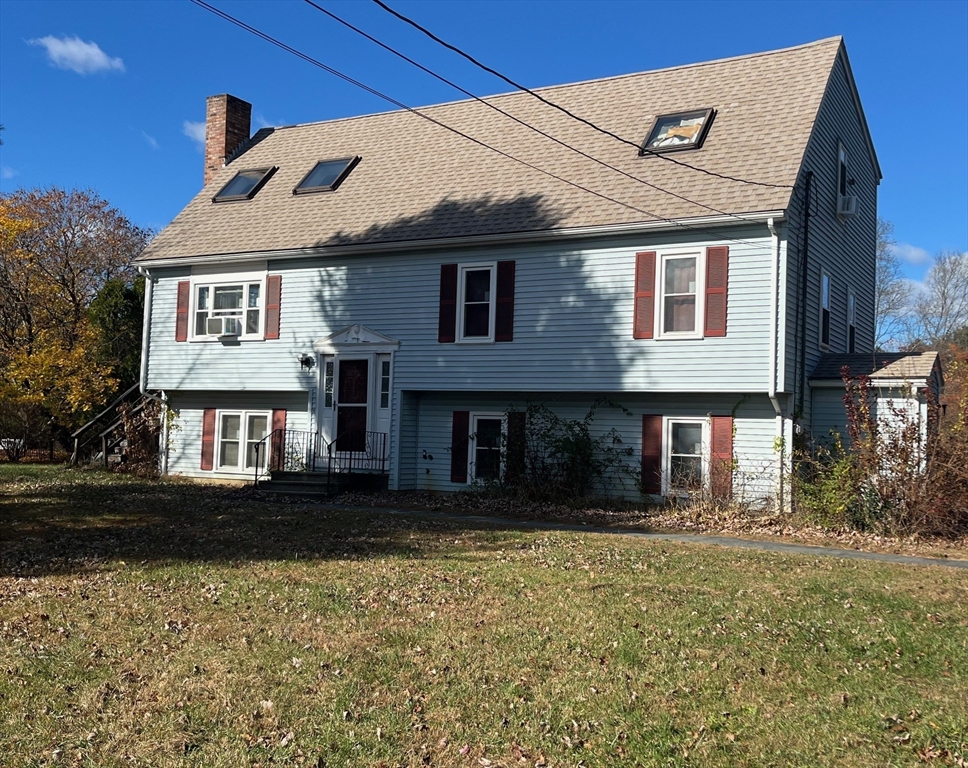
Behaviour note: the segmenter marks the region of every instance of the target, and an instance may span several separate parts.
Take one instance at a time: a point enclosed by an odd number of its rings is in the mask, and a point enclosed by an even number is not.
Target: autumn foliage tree
[[[119,383],[118,374],[131,367],[128,351],[120,355],[110,328],[92,305],[105,287],[113,285],[117,294],[133,286],[131,262],[148,241],[151,233],[136,226],[92,191],[50,189],[21,190],[0,197],[0,433],[0,438],[27,437],[46,426],[66,430],[75,427],[113,396]]]

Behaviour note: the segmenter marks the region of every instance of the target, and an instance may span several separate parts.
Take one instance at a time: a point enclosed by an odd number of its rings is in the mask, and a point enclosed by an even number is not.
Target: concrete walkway
[[[587,525],[547,522],[501,517],[391,508],[344,505],[336,504],[326,506],[348,510],[364,511],[369,513],[478,524],[507,528],[556,531],[568,531],[614,535],[649,540],[692,544],[709,545],[811,556],[873,561],[909,565],[935,566],[968,570],[968,560],[910,556],[826,547],[746,539],[719,535],[668,533],[655,533]]]

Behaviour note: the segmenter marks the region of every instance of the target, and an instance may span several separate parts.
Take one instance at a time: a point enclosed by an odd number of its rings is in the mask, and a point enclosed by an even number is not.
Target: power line
[[[762,244],[731,237],[700,227],[691,226],[682,222],[670,219],[588,188],[507,153],[415,109],[396,99],[373,88],[330,66],[325,64],[202,0],[191,0],[192,3],[297,57],[399,108],[407,111],[482,147],[549,177],[610,202],[687,230],[700,230],[737,243],[758,247]]]
[[[373,36],[311,0],[304,0],[307,4],[341,24],[433,77],[528,129],[604,167],[630,179],[663,193],[718,214],[732,217],[742,221],[742,217],[721,210],[668,190],[616,167],[554,136],[502,109],[496,105],[480,97]]]
[[[792,185],[776,184],[745,179],[722,174],[692,165],[644,147],[638,143],[627,139],[580,116],[511,79],[500,72],[482,63],[466,52],[442,39],[418,23],[395,10],[381,0],[373,0],[374,3],[390,14],[413,27],[436,42],[466,59],[476,66],[506,82],[517,90],[524,92],[573,119],[624,144],[634,147],[640,154],[648,154],[689,169],[729,181],[772,188],[792,189]]]

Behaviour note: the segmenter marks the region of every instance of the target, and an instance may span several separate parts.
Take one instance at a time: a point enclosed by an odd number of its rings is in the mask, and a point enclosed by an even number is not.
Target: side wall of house
[[[787,337],[785,391],[804,393],[804,416],[810,425],[809,413],[814,401],[805,381],[824,352],[848,352],[847,306],[849,290],[856,298],[856,328],[855,351],[859,353],[874,351],[874,283],[878,181],[850,85],[844,60],[841,56],[835,64],[804,159],[803,170],[792,200],[788,236],[790,240],[789,279],[787,286]],[[800,319],[796,311],[799,300],[804,239],[804,194],[807,171],[813,172],[810,206],[806,305],[800,309],[805,318],[806,366],[801,366],[796,342]],[[841,143],[848,152],[848,177],[854,180],[847,193],[858,197],[857,215],[850,217],[837,216],[838,178],[838,151]],[[821,272],[829,275],[831,282],[830,344],[827,349],[820,346]],[[816,434],[824,431],[819,421],[811,430]]]

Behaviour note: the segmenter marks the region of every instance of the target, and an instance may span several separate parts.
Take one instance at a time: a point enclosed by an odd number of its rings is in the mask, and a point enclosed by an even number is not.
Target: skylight
[[[296,194],[335,190],[342,182],[359,161],[359,157],[320,161],[314,167],[292,192]]]
[[[657,116],[654,126],[642,148],[640,154],[684,149],[699,148],[711,123],[713,109],[698,110]]]
[[[219,202],[251,199],[268,180],[276,169],[276,167],[259,169],[243,170],[236,174],[213,198],[213,202]]]

